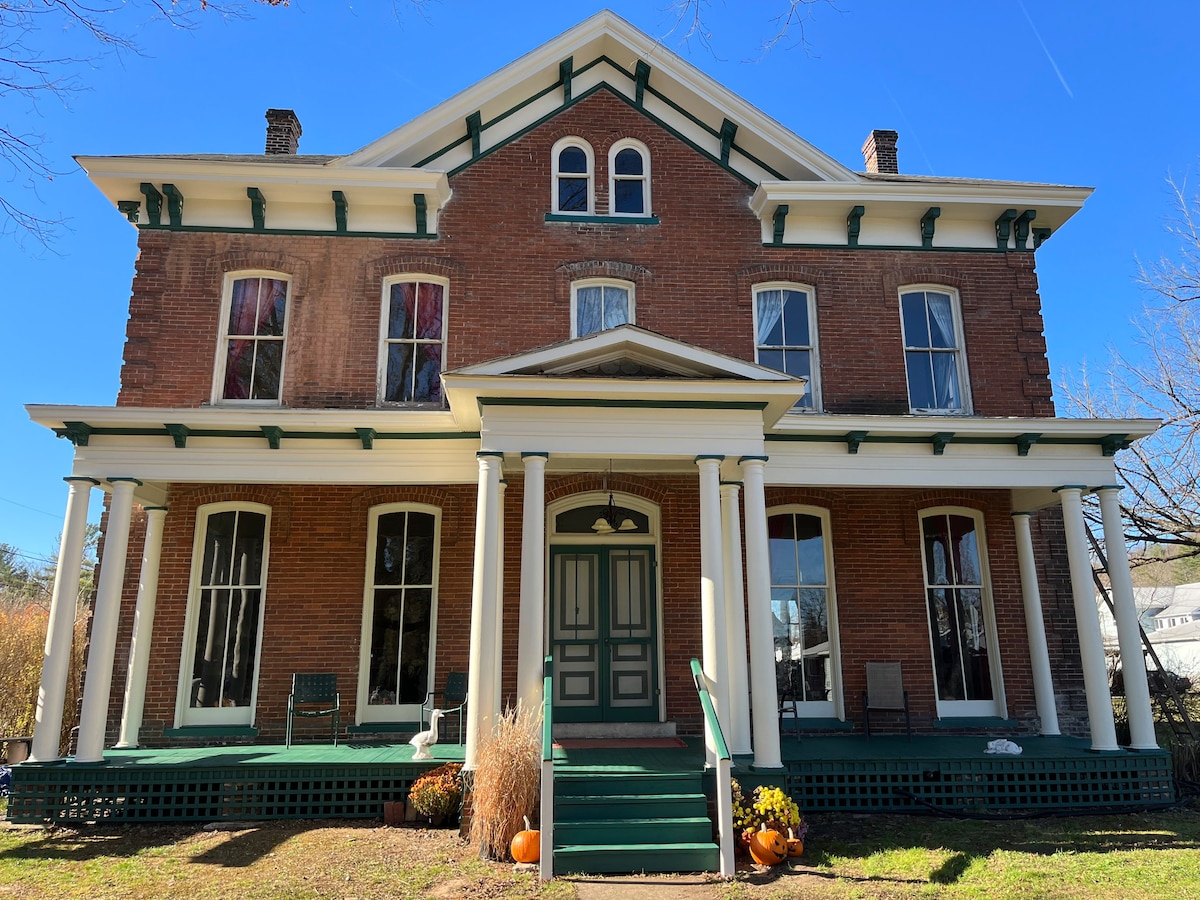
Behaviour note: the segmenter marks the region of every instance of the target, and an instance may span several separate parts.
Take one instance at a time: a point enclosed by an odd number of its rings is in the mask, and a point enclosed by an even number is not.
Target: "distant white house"
[[[1200,582],[1171,587],[1134,587],[1135,604],[1141,624],[1164,667],[1179,674],[1195,678],[1200,675]],[[1101,625],[1106,649],[1115,653],[1117,649],[1117,635],[1115,623],[1107,604],[1098,596]]]

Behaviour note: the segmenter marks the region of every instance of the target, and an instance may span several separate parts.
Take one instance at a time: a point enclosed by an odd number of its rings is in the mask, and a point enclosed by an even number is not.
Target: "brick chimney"
[[[265,153],[269,155],[276,154],[284,154],[295,155],[298,151],[299,139],[302,133],[301,125],[294,111],[289,109],[267,109],[265,116],[268,123],[266,135]]]
[[[898,133],[893,130],[877,130],[872,131],[862,146],[862,152],[864,159],[867,173],[892,174],[898,174],[898,156],[897,151]]]

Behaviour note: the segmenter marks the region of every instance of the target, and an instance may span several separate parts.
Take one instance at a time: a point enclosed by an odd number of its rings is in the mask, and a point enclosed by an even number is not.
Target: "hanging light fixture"
[[[630,516],[628,511],[623,508],[616,506],[613,494],[609,488],[608,479],[612,472],[612,462],[610,458],[608,473],[605,477],[604,488],[608,493],[608,503],[605,509],[592,525],[592,530],[599,534],[608,534],[616,532],[624,532],[635,531],[638,527],[636,523]]]

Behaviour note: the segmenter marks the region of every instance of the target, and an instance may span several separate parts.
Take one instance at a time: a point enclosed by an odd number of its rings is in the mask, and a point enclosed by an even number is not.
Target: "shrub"
[[[409,799],[413,807],[420,815],[436,820],[455,816],[460,811],[462,796],[461,763],[447,763],[424,774],[415,781],[409,791]]]
[[[796,838],[803,840],[807,834],[808,826],[804,820],[796,803],[779,788],[760,785],[755,788],[750,798],[745,798],[738,782],[732,778],[731,787],[733,802],[733,822],[735,830],[744,843],[749,841],[749,836],[763,825],[786,836],[790,829]]]

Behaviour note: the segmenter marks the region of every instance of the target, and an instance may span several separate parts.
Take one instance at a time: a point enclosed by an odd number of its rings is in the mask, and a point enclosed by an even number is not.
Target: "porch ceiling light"
[[[608,490],[608,505],[591,527],[593,531],[599,534],[608,534],[616,532],[626,532],[636,530],[638,526],[629,515],[626,509],[616,506],[612,491]],[[608,476],[612,474],[612,464],[610,459]],[[604,488],[608,489],[608,478],[606,474]]]

